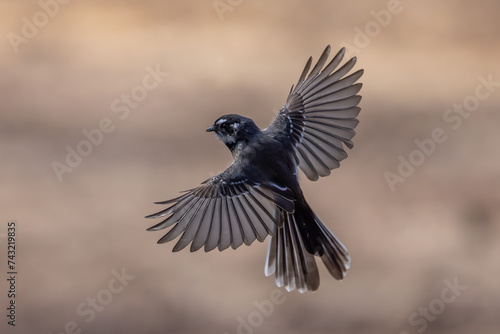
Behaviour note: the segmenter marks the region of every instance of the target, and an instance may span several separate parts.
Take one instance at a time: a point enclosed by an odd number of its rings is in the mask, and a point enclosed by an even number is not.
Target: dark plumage
[[[231,246],[234,250],[243,244],[249,245],[256,240],[262,242],[270,234],[270,239],[265,269],[266,276],[275,274],[277,285],[290,291],[296,288],[301,292],[317,290],[319,283],[319,275],[314,256],[320,257],[332,276],[337,279],[343,279],[350,264],[350,258],[346,248],[328,229],[314,213],[306,201],[300,188],[298,180],[297,166],[313,181],[330,174],[330,170],[339,167],[339,162],[348,156],[343,147],[353,148],[352,140],[358,120],[360,96],[356,95],[362,85],[356,82],[363,73],[362,69],[347,76],[357,60],[353,58],[336,70],[342,59],[345,50],[341,49],[328,65],[324,67],[330,51],[328,46],[313,69],[309,72],[313,58],[309,59],[296,86],[292,88],[285,104],[274,121],[268,128],[261,131],[250,118],[232,114],[219,117],[207,131],[214,133],[231,151],[234,161],[225,171],[203,182],[201,186],[190,190],[178,197],[158,204],[169,204],[167,208],[146,218],[167,218],[149,229],[154,231],[173,226],[158,242],[162,243],[173,240],[181,235],[172,251],[179,251],[191,243],[190,250],[195,251],[203,247],[206,252],[217,248],[221,251]]]

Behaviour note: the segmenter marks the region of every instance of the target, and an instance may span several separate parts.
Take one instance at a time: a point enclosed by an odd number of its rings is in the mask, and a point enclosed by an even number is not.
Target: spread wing
[[[157,243],[164,243],[172,240],[182,235],[173,249],[174,252],[181,250],[191,243],[190,251],[198,251],[203,245],[206,253],[218,247],[221,252],[230,246],[235,249],[243,244],[249,245],[257,239],[261,242],[269,235],[274,235],[277,227],[281,227],[283,218],[282,212],[294,212],[294,201],[293,192],[289,189],[273,183],[261,183],[252,181],[243,173],[235,168],[233,163],[226,171],[207,180],[198,187],[187,191],[181,196],[156,204],[169,204],[169,207],[145,218],[154,218],[167,217],[147,230],[154,231],[161,230],[176,224],[169,232],[160,239]]]
[[[354,128],[359,124],[356,118],[360,111],[358,105],[362,96],[356,95],[363,85],[355,82],[363,75],[363,70],[359,70],[347,76],[345,75],[355,66],[356,58],[352,58],[341,67],[336,69],[342,60],[345,52],[344,47],[340,50],[327,66],[323,67],[330,53],[329,45],[309,74],[312,58],[309,59],[295,87],[293,86],[285,104],[272,124],[266,131],[284,139],[288,138],[293,146],[296,162],[310,180],[316,180],[321,176],[326,176],[330,174],[330,170],[339,167],[339,162],[347,157],[343,144],[349,148],[353,147],[352,138],[355,134]]]

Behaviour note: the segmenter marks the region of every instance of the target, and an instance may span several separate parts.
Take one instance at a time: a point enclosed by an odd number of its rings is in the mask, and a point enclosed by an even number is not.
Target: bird
[[[341,64],[346,51],[343,47],[325,67],[332,48],[328,45],[312,69],[312,57],[309,58],[297,82],[291,89],[284,105],[270,125],[261,131],[251,118],[235,114],[229,114],[219,117],[206,131],[211,132],[228,147],[233,157],[233,162],[226,170],[204,181],[199,186],[183,192],[176,198],[154,203],[169,206],[145,218],[165,218],[147,231],[157,231],[172,227],[157,243],[165,243],[180,237],[173,248],[174,253],[190,245],[191,253],[204,248],[205,252],[250,245],[256,240],[262,242],[269,236],[268,248],[264,271],[266,276],[275,275],[276,285],[289,291],[296,290],[302,293],[319,289],[320,279],[316,258],[320,258],[333,278],[341,281],[350,267],[351,260],[347,249],[310,208],[299,185],[299,168],[312,182],[327,176],[347,157],[346,148],[353,149],[353,138],[358,121],[361,83],[356,83],[363,74],[363,69],[350,73],[356,62],[356,56]]]

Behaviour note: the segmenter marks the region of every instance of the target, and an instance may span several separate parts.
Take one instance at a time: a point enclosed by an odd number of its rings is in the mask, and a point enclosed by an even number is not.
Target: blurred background
[[[0,155],[0,241],[2,333],[412,333],[498,333],[500,301],[500,204],[499,108],[500,92],[499,1],[329,1],[86,1],[4,1],[0,1]],[[224,252],[171,253],[174,243],[156,245],[163,233],[144,231],[155,222],[142,218],[161,209],[152,202],[168,199],[225,169],[232,159],[225,146],[205,130],[221,114],[238,113],[251,117],[264,129],[274,118],[310,55],[317,59],[327,44],[336,52],[342,45],[359,58],[355,69],[364,68],[360,121],[349,158],[327,178],[312,183],[302,175],[303,191],[316,212],[349,249],[353,265],[344,282],[334,281],[321,264],[322,283],[318,292],[303,294],[277,289],[273,278],[263,276],[267,242]],[[7,326],[7,222],[17,223],[17,326]],[[282,291],[281,304],[266,301]]]

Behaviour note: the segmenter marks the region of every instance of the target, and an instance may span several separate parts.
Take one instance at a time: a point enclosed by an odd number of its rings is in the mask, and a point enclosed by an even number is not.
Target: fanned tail
[[[314,291],[318,289],[320,281],[318,269],[316,263],[315,256],[320,257],[331,275],[338,280],[342,280],[350,266],[350,258],[346,248],[328,229],[314,213],[306,202],[301,206],[297,206],[294,213],[284,213],[283,220],[283,226],[277,230],[276,234],[270,237],[265,269],[266,277],[275,274],[276,283],[279,287],[284,286],[289,291],[296,289],[301,293],[308,291]]]

